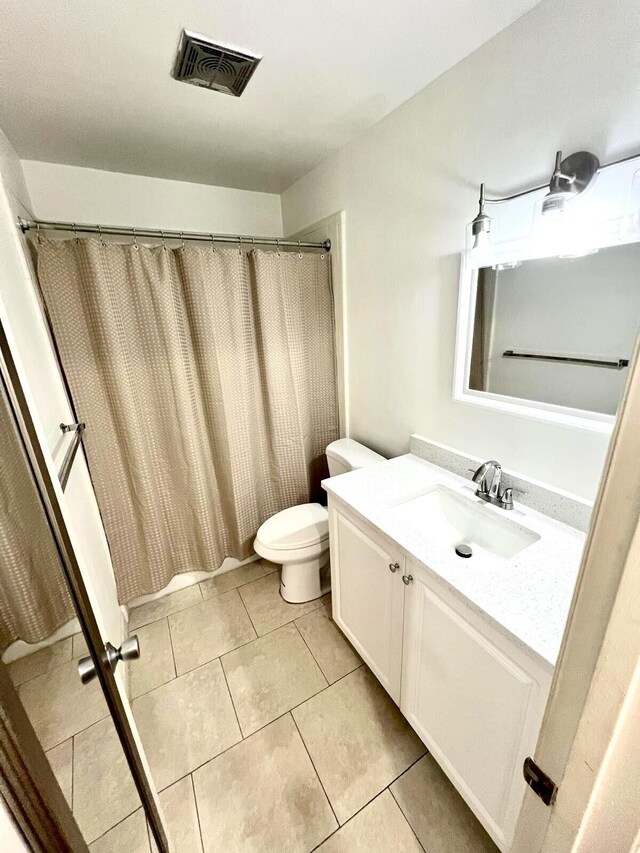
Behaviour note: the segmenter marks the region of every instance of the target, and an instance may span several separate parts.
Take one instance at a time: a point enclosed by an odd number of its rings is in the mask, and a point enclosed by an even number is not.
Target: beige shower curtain
[[[45,640],[75,615],[56,547],[44,513],[4,390],[0,384],[0,433],[2,440],[0,455],[0,654],[15,640],[36,643]]]
[[[38,274],[60,355],[79,417],[86,422],[85,444],[91,474],[111,550],[120,602],[162,589],[179,572],[217,569],[226,557],[247,558],[258,526],[275,511],[319,496],[325,445],[338,436],[335,383],[333,309],[328,255],[228,250],[215,250],[207,245],[175,249],[138,247],[87,239],[41,243],[38,248]]]

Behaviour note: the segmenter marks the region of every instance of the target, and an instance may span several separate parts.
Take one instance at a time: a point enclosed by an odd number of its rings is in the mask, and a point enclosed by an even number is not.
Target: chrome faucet
[[[474,473],[472,479],[478,486],[475,493],[478,498],[506,510],[513,510],[513,497],[512,488],[501,489],[501,483],[502,469],[500,464],[493,459],[482,464]]]

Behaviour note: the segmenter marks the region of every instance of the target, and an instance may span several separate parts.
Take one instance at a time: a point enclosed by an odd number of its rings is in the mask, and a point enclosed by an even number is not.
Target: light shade
[[[599,168],[599,159],[589,152],[577,152],[562,160],[562,151],[557,151],[555,165],[549,186],[549,191],[543,201],[541,211],[542,215],[550,213],[560,213],[564,212],[569,201],[582,193],[593,183]]]
[[[479,253],[486,254],[491,248],[491,233],[493,220],[485,213],[485,186],[483,182],[480,187],[479,206],[478,214],[470,224],[473,238],[472,252],[474,253],[474,257]]]

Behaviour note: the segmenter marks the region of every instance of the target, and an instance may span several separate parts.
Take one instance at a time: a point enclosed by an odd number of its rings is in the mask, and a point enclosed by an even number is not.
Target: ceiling
[[[279,192],[537,4],[538,0],[363,0],[144,0],[48,0],[44,2],[1,0],[0,11],[0,125],[22,158],[271,192]],[[170,75],[182,27],[265,56],[240,99],[177,82]]]

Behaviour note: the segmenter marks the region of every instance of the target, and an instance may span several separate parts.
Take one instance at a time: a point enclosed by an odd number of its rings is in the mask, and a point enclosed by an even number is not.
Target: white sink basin
[[[541,538],[538,534],[508,517],[508,511],[491,509],[478,499],[468,498],[444,486],[437,486],[428,492],[398,505],[391,510],[399,519],[413,527],[442,547],[450,547],[454,552],[457,545],[464,544],[470,546],[474,554],[483,551],[502,558],[512,558]],[[497,514],[504,511],[504,517]]]

